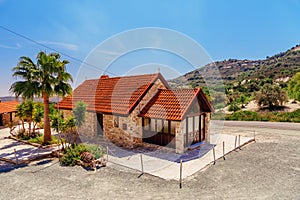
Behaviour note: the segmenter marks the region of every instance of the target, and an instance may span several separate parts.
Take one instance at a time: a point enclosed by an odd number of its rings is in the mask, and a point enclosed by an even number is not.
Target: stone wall
[[[95,112],[86,112],[85,119],[85,123],[79,128],[78,129],[79,134],[83,134],[89,137],[93,137],[98,135],[97,130],[97,117]]]
[[[210,141],[210,127],[211,113],[206,113],[205,122],[205,142],[209,143]]]
[[[78,129],[79,134],[84,134],[85,136],[92,137],[97,136],[97,122],[96,113],[87,111],[85,115],[85,123],[79,128]],[[73,114],[72,110],[61,110],[63,113],[64,118],[66,118],[73,115]]]
[[[141,118],[137,117],[134,113],[136,112],[134,111],[128,116],[123,116],[105,115],[103,116],[104,136],[116,145],[131,148],[135,147],[141,144],[142,143],[141,126]]]
[[[174,122],[173,120],[172,123],[176,123],[176,130],[175,143],[176,153],[184,153],[185,150],[184,149],[185,133],[185,123],[183,121],[179,122]]]

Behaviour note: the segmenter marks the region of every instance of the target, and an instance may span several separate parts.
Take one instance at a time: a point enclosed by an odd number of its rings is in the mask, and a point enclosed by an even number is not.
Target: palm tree
[[[17,97],[21,96],[25,99],[32,99],[35,97],[42,97],[44,104],[44,143],[49,143],[51,140],[51,134],[49,114],[50,113],[49,104],[49,98],[54,95],[58,95],[63,96],[70,94],[72,91],[71,84],[70,86],[69,81],[73,81],[72,77],[66,70],[66,65],[70,62],[66,60],[60,61],[60,54],[54,53],[47,54],[42,51],[37,54],[36,60],[37,60],[36,64],[28,57],[21,57],[16,67],[13,68],[13,77],[21,78],[21,81],[17,81],[11,85],[10,91],[12,91]]]

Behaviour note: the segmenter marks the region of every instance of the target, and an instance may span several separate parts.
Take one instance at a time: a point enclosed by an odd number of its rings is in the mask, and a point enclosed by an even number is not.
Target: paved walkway
[[[27,144],[11,139],[5,138],[10,135],[9,133],[9,129],[7,128],[3,128],[5,129],[0,129],[0,160],[4,160],[20,164],[21,163],[27,162],[33,159],[37,158],[41,156],[44,156],[51,153],[55,148],[48,148],[46,149],[40,148]]]
[[[121,157],[109,155],[108,159],[109,161],[108,166],[121,165],[133,169],[142,171],[142,167],[143,169],[143,171],[149,174],[160,177],[164,179],[171,180],[169,179],[179,180],[180,174],[179,176],[180,167],[179,163],[143,154],[135,154],[130,156],[125,157]],[[214,159],[213,154],[213,150],[210,150],[204,155],[200,158],[188,161],[183,163],[182,172],[182,178],[185,178],[191,175],[204,168],[209,164],[213,163]],[[211,143],[216,145],[215,148],[215,155],[216,159],[223,158],[223,140],[225,143],[225,155],[235,149],[235,136],[231,135],[219,134],[211,134]],[[252,140],[252,137],[244,137],[240,136],[240,146]],[[143,161],[143,168],[141,164]],[[238,139],[237,142],[238,145]]]

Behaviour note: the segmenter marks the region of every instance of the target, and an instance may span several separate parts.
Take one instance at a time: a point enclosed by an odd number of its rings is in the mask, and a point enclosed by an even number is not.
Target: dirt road
[[[166,181],[146,174],[138,178],[141,173],[118,167],[108,167],[100,169],[95,173],[86,171],[80,167],[63,167],[59,166],[56,159],[52,160],[46,160],[6,172],[0,174],[0,199],[112,199],[300,199],[300,134],[296,129],[289,130],[285,128],[293,125],[286,124],[283,130],[278,127],[271,129],[274,125],[259,128],[255,127],[257,134],[257,142],[249,145],[236,152],[234,152],[227,156],[225,161],[220,159],[215,165],[184,180],[182,189],[178,189],[178,181]],[[223,131],[250,130],[253,128],[254,124],[241,124],[238,126],[232,127],[226,124]]]

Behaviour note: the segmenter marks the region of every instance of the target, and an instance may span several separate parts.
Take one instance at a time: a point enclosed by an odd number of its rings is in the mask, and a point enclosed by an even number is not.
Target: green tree
[[[74,110],[73,111],[74,116],[75,120],[75,125],[80,128],[85,121],[85,117],[86,109],[87,106],[81,101],[79,101],[76,106]]]
[[[16,115],[21,121],[22,123],[23,130],[26,130],[25,126],[25,122],[26,120],[28,124],[28,128],[27,133],[29,137],[31,134],[31,133],[35,132],[35,128],[37,124],[41,122],[43,117],[43,108],[41,104],[40,103],[36,103],[32,101],[25,101],[23,102],[17,106],[17,110]]]
[[[31,132],[31,127],[34,109],[34,103],[31,101],[25,101],[18,105],[16,109],[17,110],[16,115],[21,121],[22,123],[22,127],[24,131],[26,130],[25,125],[25,121],[29,122],[28,123],[29,128],[28,129],[28,134],[32,133]]]
[[[76,106],[74,110],[73,109],[73,113],[75,121],[75,125],[79,128],[82,126],[85,121],[85,117],[86,109],[87,107],[85,103],[81,101],[79,101]],[[76,131],[75,136],[74,142],[76,142],[78,138],[79,134],[78,136],[78,131]]]
[[[32,118],[33,122],[33,128],[32,132],[35,132],[36,125],[42,121],[43,116],[44,112],[43,105],[40,103],[35,103],[34,106],[33,114]]]
[[[282,104],[288,100],[286,92],[281,89],[278,85],[265,84],[261,89],[256,95],[256,102],[260,107],[262,106],[266,106],[270,109],[271,109],[284,105]]]
[[[245,105],[247,98],[244,94],[241,94],[239,98],[239,102],[241,103],[241,108],[245,108]]]
[[[37,62],[35,63],[28,57],[21,57],[16,67],[13,68],[13,77],[16,77],[22,79],[21,81],[17,81],[13,83],[10,89],[17,97],[21,96],[25,99],[32,99],[35,97],[42,97],[44,105],[44,143],[48,143],[52,140],[51,133],[49,115],[49,98],[54,95],[64,96],[71,93],[72,89],[68,81],[72,81],[72,76],[66,72],[66,66],[69,62],[66,60],[60,60],[60,54],[54,53],[47,54],[42,51],[38,53],[36,58]]]
[[[289,82],[288,87],[288,93],[290,97],[294,99],[294,101],[300,101],[300,72],[299,72],[295,74]]]

